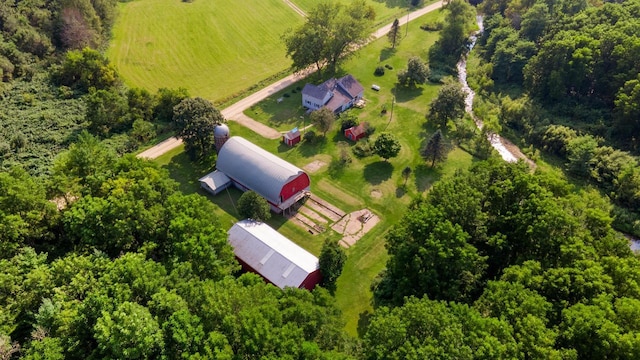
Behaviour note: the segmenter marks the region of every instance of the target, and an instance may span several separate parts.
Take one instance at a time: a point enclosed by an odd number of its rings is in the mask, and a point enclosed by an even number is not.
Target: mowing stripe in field
[[[178,0],[138,0],[123,4],[114,30],[108,56],[128,85],[143,88],[154,91],[162,87],[187,87],[191,95],[204,97],[215,101],[239,92],[289,67],[291,62],[285,57],[285,49],[280,37],[289,29],[303,23],[303,18],[281,0],[199,0],[189,3]]]

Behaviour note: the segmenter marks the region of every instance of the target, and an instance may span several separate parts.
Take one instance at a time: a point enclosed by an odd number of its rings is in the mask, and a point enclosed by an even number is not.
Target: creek
[[[467,54],[463,54],[457,65],[458,77],[464,91],[467,95],[465,99],[465,111],[470,114],[478,128],[482,129],[484,125],[481,119],[475,116],[473,112],[473,101],[475,96],[475,92],[470,87],[467,81]],[[523,157],[524,159],[524,156],[514,144],[509,143],[509,147],[513,149],[513,151],[506,147],[507,142],[498,134],[491,132],[487,134],[487,138],[493,147],[506,162],[517,162],[518,158]],[[481,16],[477,16],[477,22],[479,29],[470,37],[469,52],[473,49],[478,37],[483,32],[483,19]]]

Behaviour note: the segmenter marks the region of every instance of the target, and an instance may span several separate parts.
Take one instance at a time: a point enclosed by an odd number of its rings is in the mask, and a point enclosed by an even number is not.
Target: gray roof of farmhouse
[[[348,92],[351,97],[354,98],[360,94],[364,89],[364,88],[352,75],[348,74],[337,81],[337,83],[341,85],[344,90]]]
[[[328,92],[335,92],[336,88],[340,88],[348,94],[352,99],[359,95],[365,88],[350,74],[338,79],[332,78],[317,86],[309,83],[305,85],[302,91],[302,95],[307,95],[319,99],[323,99]]]
[[[259,194],[275,205],[280,203],[280,193],[283,186],[304,172],[304,171],[290,163],[272,154],[256,145],[241,137],[233,136],[225,142],[219,152],[216,167],[234,181],[238,182]]]
[[[304,87],[301,94],[305,95],[310,96],[317,99],[323,99],[330,90],[326,87],[324,83],[318,86],[317,86],[313,84],[307,83]]]

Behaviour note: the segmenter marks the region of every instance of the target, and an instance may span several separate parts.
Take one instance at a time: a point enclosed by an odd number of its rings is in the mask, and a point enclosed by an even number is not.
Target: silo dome
[[[214,136],[218,137],[229,137],[229,133],[230,133],[228,126],[225,124],[219,124],[215,126],[214,131]]]
[[[225,124],[219,124],[215,126],[214,131],[214,143],[216,147],[216,150],[219,152],[221,148],[224,144],[229,138],[230,132],[228,126]]]

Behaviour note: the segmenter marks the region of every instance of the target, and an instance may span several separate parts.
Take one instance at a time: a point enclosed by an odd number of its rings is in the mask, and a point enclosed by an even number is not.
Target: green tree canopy
[[[304,70],[311,65],[316,65],[317,70],[321,71],[326,64],[333,73],[337,68],[339,62],[348,56],[355,46],[361,46],[368,41],[371,24],[375,17],[375,13],[372,7],[363,0],[355,0],[348,6],[335,2],[322,2],[318,4],[309,11],[306,22],[296,30],[290,31],[282,37],[287,49],[287,54],[293,61],[292,68],[296,71]]]
[[[332,127],[335,121],[335,113],[325,106],[319,109],[312,112],[310,116],[311,123],[320,131],[323,133],[323,136],[326,136],[326,134]]]
[[[455,225],[444,218],[442,213],[432,206],[424,203],[418,205],[406,215],[401,222],[388,234],[386,246],[390,256],[383,281],[388,283],[380,285],[376,298],[396,304],[401,304],[405,296],[420,296],[427,295],[433,299],[454,300],[458,301],[470,297],[472,293],[480,284],[484,271],[486,258],[480,255],[475,247],[468,243],[469,236],[459,225]],[[391,294],[385,292],[390,288],[394,289]]]
[[[403,86],[411,88],[415,87],[416,85],[420,85],[424,84],[427,80],[430,74],[430,70],[427,64],[423,63],[420,58],[413,56],[408,61],[407,69],[402,70],[398,74],[398,83]]]
[[[118,84],[119,80],[115,68],[111,65],[106,57],[96,50],[85,48],[82,50],[75,50],[67,52],[63,61],[59,68],[52,71],[52,77],[55,83],[73,88],[83,92],[88,92],[92,87],[98,90],[105,90]]]
[[[399,153],[401,149],[401,145],[398,139],[391,133],[383,132],[376,139],[372,147],[374,153],[380,156],[386,161],[390,158],[396,157]]]
[[[399,20],[396,18],[392,24],[391,28],[387,36],[392,45],[392,48],[395,49],[396,44],[400,43],[401,38],[401,34],[399,24]]]
[[[442,134],[440,130],[436,130],[436,131],[428,140],[423,149],[421,149],[421,156],[426,160],[431,162],[431,167],[433,167],[436,162],[440,162],[445,160],[448,152],[448,147]]]
[[[241,217],[250,219],[261,222],[269,219],[271,215],[269,203],[261,196],[254,191],[249,190],[241,195],[238,201],[238,211]]]
[[[174,107],[174,112],[173,119],[177,131],[177,135],[182,138],[185,143],[185,149],[191,157],[193,159],[201,158],[210,154],[215,149],[214,132],[214,127],[218,124],[224,123],[225,120],[221,113],[214,107],[212,103],[205,99],[197,97],[198,98],[185,98],[179,104]]]
[[[322,274],[322,280],[321,285],[333,293],[336,288],[336,282],[342,271],[345,261],[346,263],[347,256],[343,248],[339,245],[338,241],[327,239],[324,243],[319,258],[320,270]]]
[[[449,121],[453,121],[463,117],[465,110],[465,101],[466,95],[463,91],[461,85],[457,81],[449,80],[439,89],[437,97],[432,100],[427,115],[427,119],[434,121],[437,126],[445,127]]]

